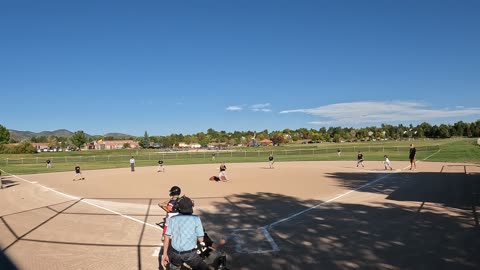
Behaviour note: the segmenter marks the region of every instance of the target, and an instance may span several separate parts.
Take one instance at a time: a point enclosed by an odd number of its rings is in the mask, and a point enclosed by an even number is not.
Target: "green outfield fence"
[[[329,154],[336,154],[340,148],[343,156],[346,153],[355,153],[359,151],[366,152],[387,153],[391,154],[398,153],[404,153],[408,154],[409,146],[343,146],[341,147],[328,148],[290,149],[260,148],[257,150],[225,150],[215,151],[215,160],[218,161],[235,158],[237,160],[242,158],[255,159],[255,158],[264,159],[271,153],[277,158],[283,158],[281,157],[292,158],[306,156],[319,156]],[[83,156],[66,156],[56,157],[53,155],[49,157],[7,158],[0,160],[0,164],[4,165],[27,164],[44,164],[47,159],[50,159],[52,163],[78,163],[101,162],[121,162],[128,161],[132,155],[94,155],[91,154]],[[176,152],[141,153],[134,155],[136,161],[178,160],[193,160],[197,161],[206,160],[211,160],[213,151],[191,152],[193,151],[174,151]],[[440,149],[440,145],[416,146],[417,151],[436,151]]]

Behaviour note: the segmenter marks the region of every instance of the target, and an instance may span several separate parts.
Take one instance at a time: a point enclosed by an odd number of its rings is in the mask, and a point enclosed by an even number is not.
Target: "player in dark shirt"
[[[82,174],[81,171],[80,166],[77,164],[74,169],[75,171],[75,176],[73,180],[73,181],[80,180],[85,180],[85,179]]]
[[[409,158],[411,166],[410,165],[410,170],[415,170],[416,168],[416,149],[413,144],[410,145],[409,154]]]
[[[181,188],[177,186],[172,186],[169,192],[170,199],[161,203],[157,204],[166,212],[166,217],[164,218],[164,222],[160,222],[155,224],[157,225],[163,227],[162,237],[164,236],[167,229],[167,222],[171,217],[176,215],[178,214],[178,210],[177,205],[176,205],[181,193]]]
[[[273,168],[274,160],[273,154],[270,154],[268,159],[269,161],[269,168],[273,169],[271,168]]]
[[[364,163],[363,154],[361,151],[359,151],[357,157],[357,168],[361,163],[362,167],[364,167]]]
[[[227,168],[224,162],[222,162],[220,166],[219,178],[223,181],[227,181],[228,180],[226,174],[226,170]]]

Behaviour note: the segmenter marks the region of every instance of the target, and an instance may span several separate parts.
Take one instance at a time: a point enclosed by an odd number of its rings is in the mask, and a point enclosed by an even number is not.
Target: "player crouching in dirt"
[[[206,270],[210,269],[206,259],[211,260],[211,266],[215,269],[226,269],[226,256],[217,256],[213,250],[226,242],[222,241],[217,244],[212,241],[204,232],[202,223],[199,217],[193,214],[193,201],[189,198],[183,195],[177,202],[177,207],[180,214],[172,217],[167,222],[167,229],[162,248],[159,254],[159,269],[166,267],[171,270],[190,269]]]

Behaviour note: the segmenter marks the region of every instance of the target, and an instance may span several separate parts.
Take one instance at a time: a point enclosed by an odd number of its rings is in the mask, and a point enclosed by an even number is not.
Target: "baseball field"
[[[417,170],[409,170],[407,143],[362,144],[343,146],[341,156],[336,155],[338,146],[333,147],[277,148],[219,152],[214,161],[208,153],[185,153],[126,152],[122,158],[108,154],[63,153],[53,158],[53,167],[47,170],[43,161],[52,152],[32,157],[3,157],[0,167],[5,188],[0,191],[0,241],[2,269],[159,269],[158,254],[161,244],[161,228],[156,225],[166,215],[156,204],[167,199],[169,187],[176,185],[195,202],[194,213],[200,216],[206,230],[213,239],[226,238],[228,243],[221,249],[227,254],[230,269],[474,269],[480,268],[480,232],[477,208],[479,204],[480,184],[479,149],[468,140],[416,143],[418,152]],[[228,182],[209,181],[210,176],[217,175],[220,161],[227,163]],[[364,151],[366,168],[356,167],[356,151]],[[74,181],[74,164],[81,164],[84,180]],[[385,154],[389,154],[394,170],[385,171],[382,159]],[[127,162],[132,154],[137,158],[137,169],[131,172]],[[160,158],[165,160],[166,172],[158,172],[155,163]],[[273,169],[268,169],[267,156],[273,151],[276,161]]]

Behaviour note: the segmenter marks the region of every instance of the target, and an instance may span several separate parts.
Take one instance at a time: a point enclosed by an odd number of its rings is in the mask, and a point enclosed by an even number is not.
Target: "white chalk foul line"
[[[301,211],[297,213],[285,218],[272,223],[263,227],[270,228],[276,225],[285,221],[287,221],[307,212],[329,203],[336,200],[348,195],[354,192],[362,189],[382,180],[390,176],[392,174],[386,174],[378,179],[361,186],[355,189],[339,195],[335,197],[316,205]],[[440,148],[438,151],[421,160],[424,161],[428,159],[434,155],[440,152]],[[410,167],[411,166],[407,166],[400,170],[402,171]],[[398,171],[392,171],[392,173],[398,173]]]
[[[372,181],[357,188],[349,191],[327,200],[323,202],[294,214],[265,226],[265,227],[269,229],[278,224],[292,219],[307,212],[315,209],[321,206],[329,203],[346,196],[354,192],[362,189],[382,180],[386,178],[392,174],[387,174],[373,181]]]
[[[441,149],[438,150],[438,151],[428,156],[421,161],[424,161],[435,155],[441,151]]]
[[[272,249],[268,250],[250,250],[246,252],[241,249],[241,243],[237,243],[236,251],[240,253],[258,254],[279,251],[280,249],[278,245],[268,231],[270,229],[274,226],[286,221],[288,221],[307,212],[334,201],[373,184],[384,179],[391,174],[386,174],[378,179],[361,186],[355,189],[339,195],[321,203],[279,220],[268,225],[261,227],[257,229],[237,229],[232,232],[232,235],[235,239],[237,236],[237,232],[243,231],[258,230],[262,231],[266,239],[271,245]],[[404,169],[409,167],[407,165]]]
[[[279,247],[271,236],[268,230],[274,226],[286,221],[288,221],[307,212],[315,209],[323,205],[325,205],[336,200],[346,196],[356,191],[360,190],[378,182],[390,176],[392,174],[386,174],[378,179],[361,186],[355,189],[339,195],[321,203],[306,209],[299,212],[277,221],[265,226],[261,227],[265,236],[267,240],[272,246],[272,250],[262,251],[252,251],[248,253],[264,253],[278,251],[281,249]],[[440,152],[440,148],[439,150],[423,159],[420,161],[424,161],[437,154]],[[396,171],[392,173],[398,173],[408,168],[411,166],[406,166],[400,171]],[[240,231],[239,229],[235,231]]]
[[[79,201],[114,214],[133,221],[156,229],[161,230],[161,228],[157,226],[147,223],[143,221],[124,214],[120,213],[116,211],[96,204],[92,202],[88,201],[88,199],[84,199],[65,193],[61,192],[49,187],[43,185],[36,182],[30,181],[21,177],[14,175],[10,175],[20,180],[24,181],[33,185],[37,185],[43,188],[56,193],[62,196],[75,200],[81,200]],[[8,173],[3,170],[0,170],[6,173]]]

